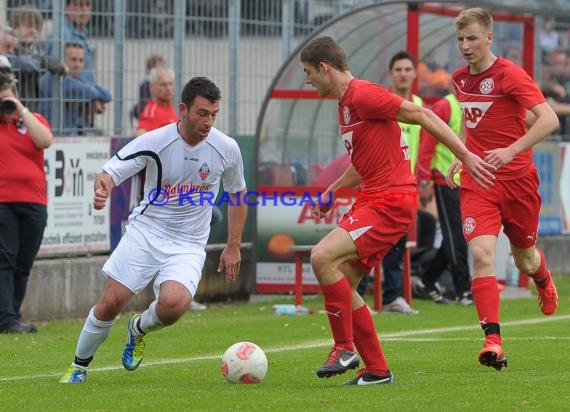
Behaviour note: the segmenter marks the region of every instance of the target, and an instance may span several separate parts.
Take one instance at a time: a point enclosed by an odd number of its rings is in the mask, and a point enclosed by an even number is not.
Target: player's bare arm
[[[96,210],[100,210],[104,208],[107,200],[112,190],[115,186],[114,182],[109,174],[105,172],[101,172],[97,177],[94,184],[94,194],[93,205]]]
[[[398,113],[397,120],[402,122],[416,124],[420,125],[451,150],[454,154],[462,163],[471,176],[481,187],[486,188],[493,185],[495,166],[488,163],[471,152],[466,147],[459,137],[450,129],[448,125],[430,110],[419,106],[411,102],[404,100],[401,105]]]
[[[359,186],[361,177],[360,176],[352,164],[347,167],[347,168],[343,174],[334,182],[331,184],[323,194],[321,198],[325,204],[320,205],[318,203],[311,207],[311,211],[312,217],[320,219],[328,213],[336,201],[335,192],[342,188],[349,188],[351,189]]]
[[[559,127],[559,122],[557,116],[548,102],[543,102],[532,107],[530,110],[534,117],[534,122],[523,136],[507,147],[486,151],[485,161],[495,166],[497,169],[509,163],[514,159],[516,155],[527,150],[550,134]]]
[[[229,194],[231,202],[228,208],[228,238],[226,246],[222,252],[218,268],[218,272],[225,271],[226,283],[235,280],[239,274],[241,259],[241,255],[240,248],[243,231],[247,216],[247,206],[244,202],[244,196],[247,190],[245,187],[242,191]]]

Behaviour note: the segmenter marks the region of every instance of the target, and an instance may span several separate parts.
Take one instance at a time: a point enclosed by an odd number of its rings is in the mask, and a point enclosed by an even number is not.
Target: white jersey
[[[178,123],[174,123],[146,133],[131,141],[103,166],[103,170],[111,176],[115,184],[118,185],[144,168],[147,168],[143,199],[129,217],[129,224],[171,240],[195,243],[205,248],[209,234],[212,211],[212,203],[216,200],[221,180],[227,193],[237,193],[245,188],[242,157],[237,142],[217,129],[212,128],[207,138],[193,147],[186,143],[178,133],[177,128]]]

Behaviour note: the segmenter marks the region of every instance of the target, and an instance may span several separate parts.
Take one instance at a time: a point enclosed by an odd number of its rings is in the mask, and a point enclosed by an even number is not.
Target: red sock
[[[477,277],[473,279],[471,288],[472,292],[473,300],[475,304],[481,326],[485,332],[486,336],[486,342],[492,343],[501,344],[501,340],[499,326],[499,311],[500,301],[499,290],[495,276]]]
[[[381,376],[387,374],[388,370],[388,366],[379,341],[372,316],[367,306],[365,305],[352,312],[352,318],[354,334],[354,343],[363,361],[368,372]]]
[[[550,273],[546,265],[547,265],[546,259],[544,254],[542,250],[536,248],[536,249],[540,256],[541,261],[538,268],[536,272],[530,275],[533,279],[540,287],[544,287],[550,277]]]
[[[342,348],[350,351],[354,351],[352,324],[352,290],[345,276],[337,282],[329,285],[320,285],[324,296],[324,305],[328,315],[329,322],[336,347]]]

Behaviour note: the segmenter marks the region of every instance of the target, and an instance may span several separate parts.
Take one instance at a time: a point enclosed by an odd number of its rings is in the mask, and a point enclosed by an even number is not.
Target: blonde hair
[[[8,90],[9,88],[17,97],[18,95],[17,84],[17,80],[13,73],[11,72],[6,71],[2,71],[1,73],[0,71],[0,91]]]
[[[460,30],[472,24],[476,23],[482,26],[488,31],[492,31],[493,25],[493,19],[491,14],[489,10],[477,7],[464,10],[456,17],[455,21],[456,29]]]

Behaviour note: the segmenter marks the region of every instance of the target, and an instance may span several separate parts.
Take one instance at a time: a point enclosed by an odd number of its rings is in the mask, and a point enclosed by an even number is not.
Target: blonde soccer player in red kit
[[[473,257],[472,293],[481,326],[485,334],[485,344],[478,357],[480,364],[500,370],[507,365],[500,332],[499,308],[500,304],[499,291],[494,271],[497,239],[502,225],[509,240],[515,263],[519,270],[532,278],[536,286],[540,310],[546,315],[554,314],[558,303],[557,292],[542,251],[536,248],[538,224],[541,199],[538,191],[539,181],[537,171],[532,161],[532,147],[558,127],[558,120],[536,84],[523,69],[506,59],[494,55],[491,50],[493,39],[493,20],[489,11],[479,8],[471,8],[460,12],[455,21],[459,50],[468,64],[454,73],[452,77],[454,87],[465,117],[466,147],[496,168],[494,185],[487,190],[481,189],[469,173],[461,173],[460,199],[463,223],[463,231]],[[454,187],[453,176],[462,166],[457,160],[449,170],[447,178],[449,186]],[[529,109],[537,120],[526,130],[526,113]]]
[[[396,95],[379,85],[352,76],[344,50],[330,37],[323,36],[312,39],[303,49],[300,56],[306,77],[305,82],[315,87],[320,97],[332,96],[339,100],[338,117],[342,139],[351,161],[344,174],[329,186],[323,195],[326,200],[331,193],[333,200],[327,205],[314,205],[312,213],[315,218],[320,218],[330,211],[335,199],[335,192],[342,188],[352,188],[359,185],[364,196],[358,198],[339,224],[316,245],[311,254],[311,264],[324,296],[324,302],[334,341],[334,345],[326,361],[316,372],[318,377],[328,377],[340,374],[357,367],[359,363],[355,348],[363,359],[365,367],[347,385],[368,385],[393,383],[393,377],[382,351],[370,312],[355,289],[362,277],[371,270],[408,230],[413,215],[416,211],[416,181],[411,172],[409,146],[397,121],[421,125],[450,148],[479,183],[485,186],[491,184],[493,167],[466,149],[462,142],[446,124],[432,112]],[[374,196],[395,201],[374,202]],[[409,196],[400,196],[407,191]]]

